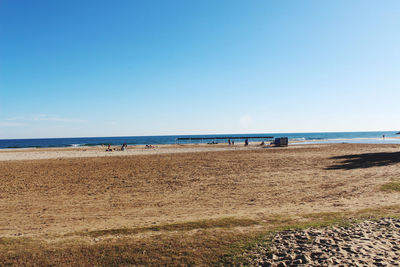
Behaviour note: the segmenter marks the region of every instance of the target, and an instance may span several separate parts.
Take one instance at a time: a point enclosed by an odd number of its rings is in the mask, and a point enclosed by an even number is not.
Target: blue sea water
[[[126,143],[129,145],[162,144],[175,144],[178,137],[191,138],[204,138],[230,136],[234,137],[255,136],[259,136],[288,137],[291,142],[301,141],[303,144],[313,143],[389,143],[400,144],[400,140],[393,137],[400,137],[400,135],[396,135],[397,131],[383,131],[379,132],[335,132],[313,133],[275,133],[253,134],[232,134],[210,135],[188,135],[154,136],[136,136],[114,137],[95,137],[73,138],[52,138],[30,139],[0,139],[0,148],[12,148],[57,147],[95,146],[104,144],[119,145]],[[202,141],[180,141],[180,143],[192,143],[207,142],[206,140]],[[260,141],[263,139],[255,139],[249,141]],[[228,140],[217,140],[217,142],[225,142]],[[237,142],[242,142],[245,140],[237,140]],[[385,139],[381,138],[385,134]]]

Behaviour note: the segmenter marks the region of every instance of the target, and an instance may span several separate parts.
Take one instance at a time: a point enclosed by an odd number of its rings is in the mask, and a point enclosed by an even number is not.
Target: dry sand
[[[56,149],[2,150],[0,154],[0,237],[35,237],[50,241],[66,234],[88,231],[132,227],[142,227],[170,223],[229,217],[254,219],[261,222],[277,215],[293,216],[310,213],[352,211],[400,204],[399,192],[384,192],[380,189],[382,185],[400,177],[400,145],[334,144],[324,145],[301,145],[284,148],[269,148],[237,146],[233,148],[221,145],[211,146],[165,146],[150,150],[139,147],[132,148],[125,152],[106,152],[100,148]]]
[[[379,191],[379,186],[400,176],[400,169],[397,164],[399,145],[364,145],[336,144],[262,149],[253,147],[245,150],[231,150],[225,147],[198,148],[186,147],[150,151],[138,150],[139,155],[133,156],[112,152],[113,157],[81,157],[86,153],[92,156],[92,151],[23,151],[1,152],[12,159],[16,157],[29,158],[58,157],[45,160],[16,160],[0,161],[1,182],[0,187],[0,236],[31,235],[114,228],[145,226],[154,224],[230,216],[262,219],[274,214],[290,214],[329,211],[342,211],[399,204],[400,194]],[[379,157],[383,151],[394,157],[395,162]],[[366,153],[376,153],[377,158],[373,155],[369,159]],[[358,162],[358,157],[365,157],[364,162]],[[98,155],[106,155],[101,151],[93,151]],[[72,158],[75,152],[80,158]],[[343,156],[348,158],[333,158]]]
[[[257,146],[245,147],[240,144],[233,146],[228,146],[224,144],[209,145],[203,144],[197,145],[159,145],[152,148],[145,148],[145,146],[129,146],[126,151],[121,151],[119,146],[115,146],[111,147],[112,151],[106,151],[107,148],[98,146],[94,147],[85,147],[73,148],[69,147],[63,148],[35,148],[13,149],[0,149],[0,161],[26,160],[47,159],[77,158],[100,157],[130,156],[137,155],[144,155],[165,154],[178,153],[201,152],[223,151],[232,150],[247,150],[257,148]]]

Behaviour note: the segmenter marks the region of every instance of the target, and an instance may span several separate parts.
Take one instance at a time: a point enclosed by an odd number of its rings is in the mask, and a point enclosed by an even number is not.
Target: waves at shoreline
[[[325,144],[334,143],[332,144],[341,143],[350,143],[371,144],[400,144],[400,138],[384,138],[386,139],[380,138],[353,138],[349,139],[310,139],[302,142],[290,140],[292,144],[296,143],[297,144]]]

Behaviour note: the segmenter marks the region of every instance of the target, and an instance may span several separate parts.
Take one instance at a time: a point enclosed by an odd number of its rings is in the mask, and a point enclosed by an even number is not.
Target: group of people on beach
[[[111,144],[109,144],[108,143],[107,148],[105,151],[109,152],[114,151],[118,151],[118,149],[114,148],[111,147]],[[127,149],[127,143],[125,143],[121,146],[120,151],[126,151]],[[145,146],[146,149],[152,149],[156,148],[156,146],[147,144]],[[102,145],[102,147],[106,146],[107,145]]]
[[[228,139],[228,145],[230,146],[232,145],[233,147],[234,143],[234,140]],[[249,144],[248,138],[246,138],[244,144],[244,146],[248,146]],[[260,145],[260,146],[264,146],[265,144],[265,143],[263,140]]]
[[[117,150],[114,148],[115,149],[111,148],[111,144],[108,144],[107,149],[104,151],[109,152],[110,152],[114,150]],[[126,151],[127,147],[127,145],[125,142],[121,147],[120,151],[121,150],[122,151]],[[102,146],[104,146],[103,144]]]
[[[107,148],[105,151],[109,152],[110,151],[115,151],[116,149],[111,148],[111,144],[109,144],[108,143]],[[228,144],[229,146],[233,146],[235,145],[235,141],[230,139],[228,139]],[[120,151],[126,151],[127,149],[127,145],[125,142],[121,147]],[[149,144],[146,144],[145,147],[147,149],[153,149],[157,147]],[[248,138],[246,138],[244,144],[244,146],[248,146],[249,144]],[[215,142],[211,142],[213,143],[208,143],[211,144],[219,144]],[[260,145],[263,146],[264,144],[264,140]],[[106,145],[101,145],[104,146]]]
[[[234,143],[234,140],[228,139],[228,145],[231,146],[232,145],[233,147]],[[248,140],[246,137],[245,142],[245,144],[243,145],[248,146]]]

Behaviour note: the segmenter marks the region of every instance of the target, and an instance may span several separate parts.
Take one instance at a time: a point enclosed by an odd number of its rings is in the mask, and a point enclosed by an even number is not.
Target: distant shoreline
[[[0,149],[0,161],[31,160],[54,159],[77,158],[116,157],[151,155],[183,153],[213,152],[232,151],[267,150],[281,149],[279,147],[275,147],[267,143],[263,145],[258,142],[250,142],[248,146],[244,146],[244,143],[240,142],[232,146],[225,143],[213,144],[176,144],[158,145],[146,148],[144,145],[131,145],[127,147],[126,151],[121,151],[121,146],[111,146],[111,151],[107,151],[107,146],[71,147],[31,148],[5,149]],[[290,143],[288,147],[282,148],[290,150],[300,148],[308,147],[330,146],[335,147],[342,144],[351,145],[369,145],[373,146],[400,145],[400,138],[397,143],[354,143],[342,141],[337,143],[327,142],[298,142]]]
[[[392,137],[388,138],[348,138],[326,139],[315,139],[305,140],[289,139],[289,145],[295,145],[318,144],[335,144],[340,143],[363,144],[400,144],[400,137]],[[81,145],[47,146],[25,147],[0,147],[0,151],[24,151],[28,150],[49,149],[79,149],[100,148],[104,148],[109,144],[98,145],[91,145],[83,144]],[[211,146],[215,144],[209,144],[206,142],[199,143],[193,142],[186,142],[188,143],[172,144],[167,144],[147,143],[150,145],[164,146],[173,145],[209,145]],[[139,148],[145,146],[145,144],[129,144],[130,147],[137,147]],[[244,144],[244,141],[236,141],[235,145],[239,146]],[[257,144],[262,142],[263,140],[259,141],[250,141],[250,144]],[[114,147],[122,146],[119,144],[112,144],[113,148]],[[218,144],[224,144],[229,145],[223,141],[219,141]],[[272,141],[270,140],[265,141],[266,146]]]
[[[249,142],[262,142],[269,143],[272,139],[267,137],[272,137],[276,138],[283,137],[288,137],[291,144],[305,143],[309,144],[320,143],[338,143],[342,142],[359,143],[400,143],[400,137],[396,131],[387,132],[383,131],[381,132],[338,132],[332,133],[328,132],[324,133],[281,133],[273,134],[269,133],[259,134],[232,134],[210,135],[187,135],[165,136],[135,136],[113,137],[68,138],[53,138],[31,139],[4,139],[0,140],[0,150],[5,149],[22,149],[26,148],[31,149],[41,148],[84,147],[96,147],[109,144],[115,146],[120,146],[125,143],[131,146],[138,145],[144,145],[148,144],[155,145],[190,144],[206,144],[209,142],[228,143],[228,139],[219,139],[222,137],[232,137],[241,139],[234,139],[235,143],[243,143],[245,137],[250,137]],[[182,137],[190,139],[182,141],[177,139]],[[265,136],[260,139],[255,137]],[[382,139],[384,134],[385,140]],[[197,140],[189,140],[193,138]]]

